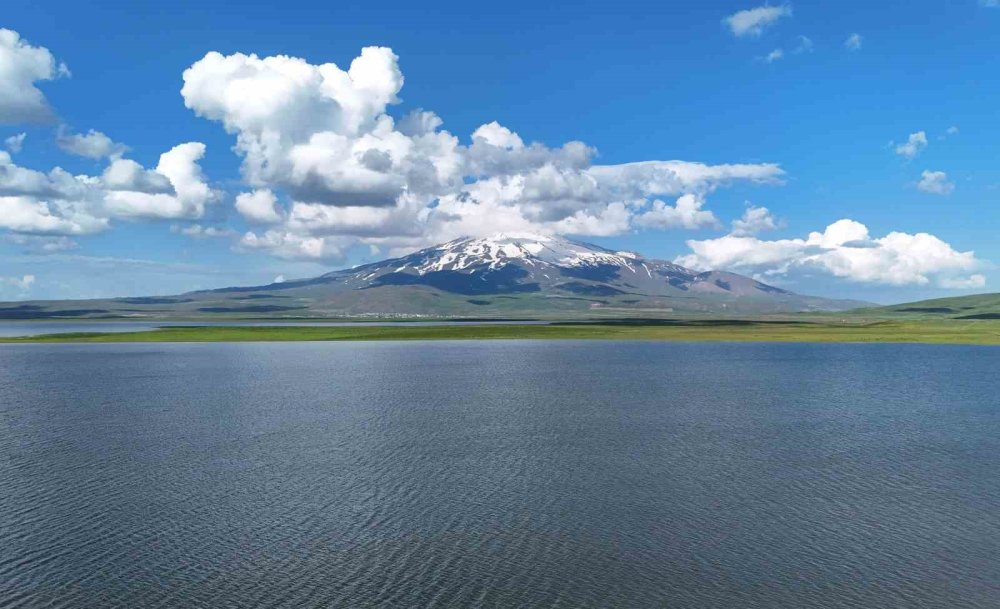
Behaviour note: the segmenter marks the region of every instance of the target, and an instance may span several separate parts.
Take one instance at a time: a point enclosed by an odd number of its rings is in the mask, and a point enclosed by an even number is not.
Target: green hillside
[[[993,320],[1000,319],[1000,293],[934,299],[900,304],[883,307],[858,309],[850,313],[860,316],[899,319],[924,319]]]

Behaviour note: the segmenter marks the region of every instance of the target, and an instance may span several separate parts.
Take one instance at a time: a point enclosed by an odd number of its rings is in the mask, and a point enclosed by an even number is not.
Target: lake
[[[288,321],[177,321],[133,321],[69,320],[33,321],[0,321],[0,337],[24,337],[51,334],[85,332],[112,333],[148,331],[163,327],[191,326],[232,327],[258,327],[269,326],[292,327],[305,327],[386,326],[462,325],[531,325],[548,324],[548,321],[526,320],[522,321],[500,320],[455,320],[409,321],[390,320],[382,321],[310,321],[306,320]]]
[[[585,607],[996,608],[1000,603],[1000,348],[963,346],[498,341],[486,342],[0,345],[0,607]]]

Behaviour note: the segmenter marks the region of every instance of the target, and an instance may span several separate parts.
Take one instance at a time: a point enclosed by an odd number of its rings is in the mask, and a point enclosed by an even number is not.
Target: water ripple
[[[972,609],[1000,607],[1000,410],[995,399],[1000,350],[987,348],[873,345],[658,344],[654,343],[486,342],[154,345],[27,345],[0,349],[0,609],[36,607],[365,607],[405,608],[510,607],[835,608],[904,607]]]

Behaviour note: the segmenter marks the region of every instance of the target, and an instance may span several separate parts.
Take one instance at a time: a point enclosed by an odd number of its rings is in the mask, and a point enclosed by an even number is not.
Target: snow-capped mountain
[[[464,238],[422,250],[406,256],[329,274],[330,278],[343,278],[355,287],[368,286],[427,284],[462,292],[483,294],[507,291],[539,291],[543,286],[554,287],[584,281],[600,284],[616,281],[622,277],[642,273],[652,280],[655,272],[661,276],[692,275],[687,269],[667,262],[647,260],[632,252],[614,252],[592,245],[550,236],[500,234],[487,238]]]
[[[613,252],[596,246],[544,235],[510,235],[501,233],[488,238],[463,238],[417,252],[402,259],[413,264],[417,273],[440,271],[458,271],[485,266],[494,270],[519,261],[530,266],[548,267],[575,267],[601,265],[610,265],[629,267],[642,261],[642,256],[631,252]]]
[[[340,280],[355,288],[370,288],[391,285],[427,285],[466,294],[488,294],[508,292],[532,292],[550,289],[572,293],[596,295],[629,294],[636,296],[670,295],[679,292],[713,293],[743,296],[791,294],[785,291],[733,273],[698,272],[670,262],[646,258],[634,252],[609,250],[593,245],[552,236],[498,234],[488,238],[463,238],[416,252],[407,256],[327,274],[327,278]]]
[[[598,246],[553,236],[524,234],[499,234],[486,238],[462,238],[401,257],[330,273],[312,280],[270,287],[282,291],[298,286],[315,292],[321,284],[334,289],[329,302],[330,307],[345,306],[353,313],[366,306],[371,313],[398,313],[447,303],[446,313],[515,313],[521,308],[533,310],[631,310],[697,312],[836,310],[850,308],[858,303],[804,297],[731,272],[698,272],[667,261],[646,258],[634,252],[608,250]],[[391,293],[400,295],[401,302],[389,303],[384,296]]]
[[[176,296],[23,304],[7,310],[7,317],[209,317],[217,315],[280,318],[367,316],[410,317],[653,317],[680,314],[750,314],[823,310],[844,310],[866,305],[855,301],[840,301],[799,295],[737,274],[719,271],[699,272],[666,261],[650,259],[633,252],[608,250],[597,246],[553,236],[500,234],[489,238],[463,238],[404,256],[330,273],[315,278],[249,287],[236,287],[194,292]]]

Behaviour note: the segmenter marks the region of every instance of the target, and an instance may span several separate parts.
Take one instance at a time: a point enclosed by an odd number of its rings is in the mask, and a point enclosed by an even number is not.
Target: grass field
[[[539,339],[720,341],[831,342],[931,343],[1000,345],[1000,321],[933,321],[917,320],[841,323],[817,321],[711,320],[624,320],[615,322],[580,323],[566,322],[547,325],[474,325],[279,327],[171,327],[148,331],[113,333],[67,333],[18,338],[0,338],[3,343],[101,343],[124,342],[232,342],[321,341]]]

